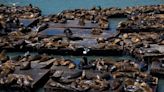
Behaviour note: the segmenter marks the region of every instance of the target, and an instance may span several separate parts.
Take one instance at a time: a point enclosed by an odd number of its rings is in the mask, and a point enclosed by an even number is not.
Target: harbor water
[[[0,0],[0,4],[13,5],[17,5],[21,6],[31,4],[38,7],[42,10],[42,14],[45,15],[53,14],[58,13],[64,10],[71,9],[80,8],[84,8],[88,9],[93,7],[94,6],[101,6],[102,8],[111,7],[118,7],[123,8],[129,6],[134,6],[151,5],[164,4],[164,0]],[[110,30],[108,31],[116,32],[116,28],[118,23],[121,21],[125,20],[127,19],[121,18],[113,18],[111,19],[110,20]],[[164,79],[159,79],[158,92],[164,92]],[[124,56],[120,57],[121,56],[116,57],[110,56],[106,58],[110,58],[112,60],[122,59],[125,58],[129,59],[129,58],[133,59],[132,58],[128,56]],[[66,58],[70,58],[76,61],[77,64],[81,58],[82,57],[69,56],[65,56]],[[9,56],[15,56],[13,55],[24,54],[22,53],[8,53]],[[90,59],[95,58],[97,57],[95,56],[91,56]],[[39,92],[44,92],[42,88]],[[59,57],[61,56],[56,56]],[[36,54],[35,52],[34,54]],[[1,92],[1,89],[0,91]]]
[[[129,6],[134,6],[147,5],[160,4],[164,3],[164,0],[47,0],[49,1],[45,0],[0,0],[0,3],[5,4],[13,5],[11,4],[15,3],[17,5],[28,5],[30,3],[34,5],[34,6],[38,6],[43,12],[44,15],[57,13],[62,11],[63,10],[69,9],[82,8],[92,8],[93,6],[110,7],[119,7],[121,8]]]

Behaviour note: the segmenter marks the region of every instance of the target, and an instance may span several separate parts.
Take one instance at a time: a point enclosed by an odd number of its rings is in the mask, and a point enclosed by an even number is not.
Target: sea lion
[[[15,82],[13,81],[16,81],[16,79],[14,75],[13,74],[9,74],[6,79],[5,83],[9,85]]]
[[[0,60],[3,64],[4,63],[8,60],[10,59],[8,58],[10,57],[6,56],[6,50],[2,50],[4,51],[1,51],[0,56]]]
[[[82,71],[78,71],[74,73],[65,77],[67,79],[74,79],[80,77],[82,75]]]
[[[107,28],[109,27],[109,23],[107,18],[105,17],[101,17],[98,22],[99,26],[99,28],[104,28],[102,29]]]
[[[32,78],[28,75],[16,74],[12,74],[12,77],[13,75],[16,79],[16,84],[17,84],[22,87],[30,87],[31,86],[31,82],[33,82],[33,78]]]
[[[64,71],[56,70],[58,71],[54,71],[56,72],[51,76],[51,79],[55,79],[56,81],[56,78],[59,78],[63,75]]]
[[[105,63],[103,59],[101,58],[100,58],[95,61],[96,65],[96,68],[98,71],[107,70],[108,66],[109,65],[105,65]]]
[[[122,37],[123,39],[127,39],[128,38],[128,34],[126,33],[124,33]]]
[[[48,23],[44,23],[40,25],[39,25],[36,31],[38,32],[36,33],[38,33],[48,28],[49,24],[48,26]]]
[[[75,89],[77,91],[84,92],[89,90],[90,88],[88,85],[83,83],[82,85],[82,83],[83,81],[77,79],[76,81],[71,83],[71,88]]]
[[[49,60],[50,58],[48,55],[44,54],[42,55],[41,56],[40,62],[43,62]]]
[[[117,79],[114,80],[110,82],[110,87],[112,91],[113,89],[113,91],[117,89],[121,86],[121,81]]]
[[[64,58],[60,61],[60,65],[65,66],[70,64],[72,62],[69,60],[65,60]]]
[[[160,54],[160,51],[156,49],[149,49],[145,52],[150,53],[155,53]]]
[[[48,84],[53,87],[61,88],[68,91],[74,91],[72,92],[76,91],[70,87],[66,85],[64,85],[60,83],[53,81],[52,81]]]
[[[70,28],[68,28],[64,30],[64,33],[68,39],[69,38],[73,35],[73,33]]]
[[[67,19],[63,18],[59,21],[59,22],[63,24],[66,24],[67,23]]]
[[[69,69],[73,69],[76,68],[76,64],[72,63],[70,63],[68,67]]]
[[[88,61],[87,57],[84,56],[82,60],[80,61],[79,68],[82,69],[90,69],[94,67],[91,62],[92,61]]]
[[[97,41],[97,43],[105,43],[106,40],[104,38],[100,37],[96,39]]]
[[[15,69],[15,64],[10,60],[7,61],[0,66],[0,78],[2,78],[6,76],[10,73],[13,73]]]
[[[133,43],[136,43],[141,41],[141,39],[137,37],[132,37],[131,40]]]
[[[59,60],[55,60],[53,64],[53,65],[58,66],[60,65],[60,61]]]
[[[31,61],[25,61],[27,62],[22,62],[20,66],[20,70],[26,70],[31,69]]]
[[[99,35],[103,33],[103,30],[99,28],[92,28],[91,33],[94,35]]]
[[[80,18],[78,24],[81,26],[85,26],[85,20],[82,18],[81,20]]]
[[[114,40],[113,44],[119,44],[121,41],[122,40],[118,38]]]

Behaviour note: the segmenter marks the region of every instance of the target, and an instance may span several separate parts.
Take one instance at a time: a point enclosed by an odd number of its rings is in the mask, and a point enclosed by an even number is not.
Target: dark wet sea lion
[[[103,79],[107,80],[111,79],[112,76],[108,73],[107,73],[100,75],[100,78]]]
[[[64,31],[64,33],[66,36],[66,37],[70,38],[73,34],[72,30],[70,28],[66,28]]]
[[[75,41],[82,40],[84,39],[81,37],[69,37],[69,40]]]
[[[46,27],[47,29],[49,25],[46,23],[39,25],[38,29],[38,33],[46,29]]]
[[[80,77],[82,75],[82,71],[78,71],[65,77],[67,79],[72,79]]]
[[[84,69],[88,69],[92,67],[91,63],[90,65],[87,58],[88,57],[83,57],[83,60],[80,61],[79,68]]]

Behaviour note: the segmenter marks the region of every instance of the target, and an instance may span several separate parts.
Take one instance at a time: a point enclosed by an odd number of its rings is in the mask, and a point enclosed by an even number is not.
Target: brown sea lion
[[[103,30],[99,28],[92,28],[91,33],[94,35],[99,35],[103,33]]]
[[[70,63],[68,67],[70,69],[75,69],[76,68],[76,64],[72,63]]]
[[[27,62],[22,62],[20,66],[20,70],[26,70],[31,69],[31,61],[25,61]]]
[[[6,55],[6,50],[3,50],[0,54],[0,61],[3,63],[7,61],[8,59],[9,61],[9,57],[7,56]]]
[[[79,23],[80,26],[84,26],[85,24],[85,20],[83,19],[79,19],[78,25]]]

